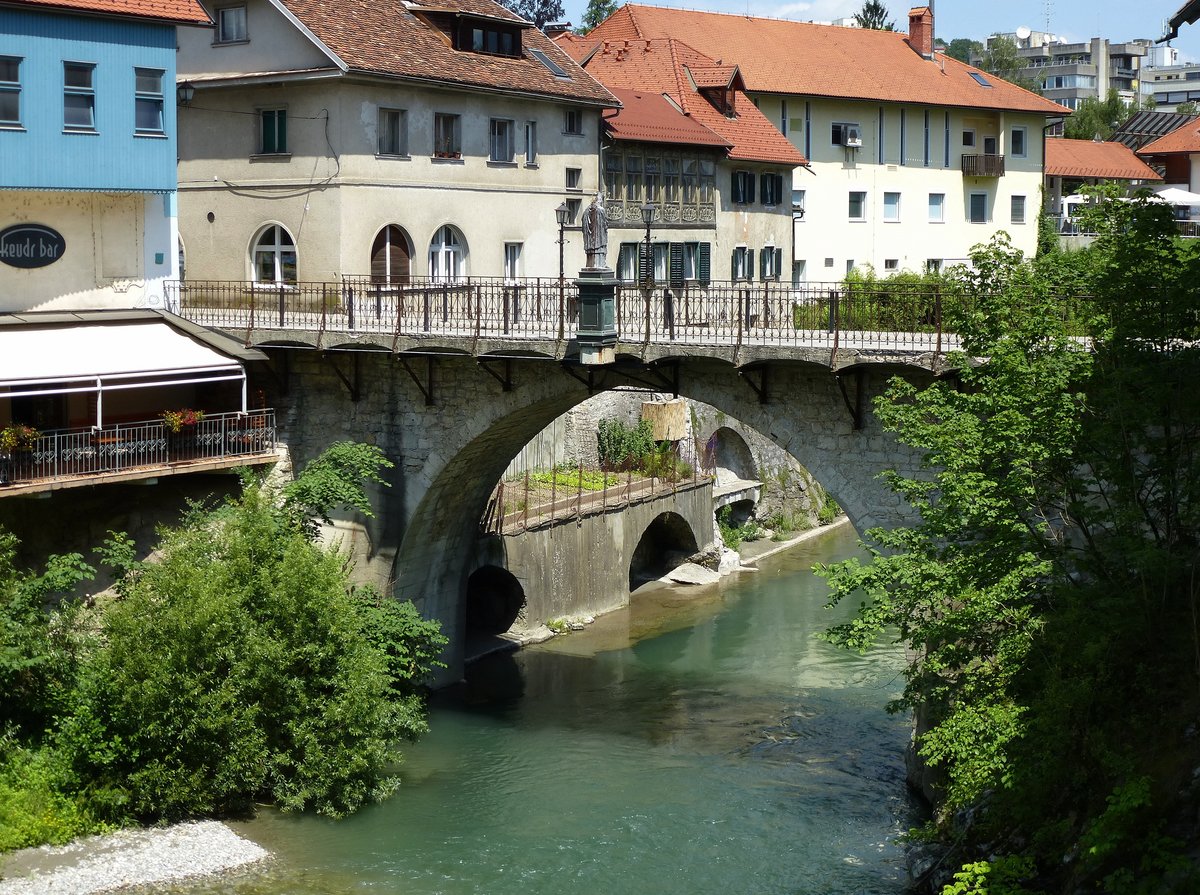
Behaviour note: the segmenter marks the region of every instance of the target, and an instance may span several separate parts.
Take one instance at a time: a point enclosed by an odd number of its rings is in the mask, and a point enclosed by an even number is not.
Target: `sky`
[[[1116,43],[1141,38],[1155,39],[1161,36],[1164,22],[1184,5],[1184,0],[1144,0],[1140,2],[1109,0],[1002,0],[998,2],[980,2],[976,0],[935,0],[935,36],[946,41],[959,37],[983,40],[994,32],[1014,32],[1021,24],[1037,31],[1049,31],[1072,43],[1100,36]],[[637,0],[645,4],[754,15],[803,21],[828,21],[852,15],[863,7],[862,0],[669,0]],[[1200,61],[1200,24],[1181,26],[1180,36],[1170,43],[1180,52],[1181,61]],[[883,0],[898,30],[907,30],[907,11],[913,6],[924,4]],[[563,0],[566,18],[577,25],[582,21],[588,0]]]

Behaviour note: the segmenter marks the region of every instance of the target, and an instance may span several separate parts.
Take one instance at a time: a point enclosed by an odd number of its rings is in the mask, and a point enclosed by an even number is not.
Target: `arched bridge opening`
[[[485,565],[472,572],[467,581],[465,604],[465,626],[468,635],[496,635],[508,632],[513,626],[525,604],[525,592],[520,582],[509,570],[493,565]]]
[[[647,526],[634,550],[629,567],[629,587],[631,592],[641,585],[662,577],[697,553],[700,548],[696,535],[687,521],[676,512],[665,512],[660,514]]]

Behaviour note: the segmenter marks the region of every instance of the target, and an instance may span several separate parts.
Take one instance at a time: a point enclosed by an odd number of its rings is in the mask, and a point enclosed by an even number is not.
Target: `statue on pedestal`
[[[596,197],[583,212],[582,223],[583,241],[586,253],[586,269],[606,269],[608,223],[606,210],[602,193],[597,193]]]

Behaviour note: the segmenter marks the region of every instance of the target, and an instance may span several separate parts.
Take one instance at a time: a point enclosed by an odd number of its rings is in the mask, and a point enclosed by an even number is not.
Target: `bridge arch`
[[[510,630],[525,606],[525,592],[520,582],[509,570],[497,565],[483,565],[471,573],[467,581],[465,604],[465,627],[467,632],[486,635],[502,634]]]
[[[900,502],[877,476],[886,467],[916,473],[920,458],[882,432],[869,410],[871,399],[882,391],[888,374],[871,370],[839,382],[834,372],[811,363],[772,363],[769,374],[704,356],[664,366],[648,364],[623,374],[613,369],[586,370],[559,359],[527,356],[506,362],[461,355],[425,355],[430,369],[403,364],[395,353],[362,353],[361,396],[352,402],[342,381],[316,353],[292,351],[289,394],[281,396],[281,427],[299,465],[335,440],[347,438],[378,443],[397,466],[389,472],[392,486],[374,494],[377,518],[360,521],[365,534],[355,549],[359,572],[402,598],[412,599],[426,616],[440,620],[452,642],[460,641],[467,622],[467,597],[479,532],[478,525],[494,485],[523,446],[558,416],[599,390],[630,385],[659,390],[668,382],[680,395],[699,400],[769,438],[805,466],[860,528],[901,520]],[[447,654],[451,676],[461,668],[461,652]],[[851,410],[866,408],[858,417]]]
[[[753,480],[757,478],[757,469],[750,447],[740,434],[728,426],[721,426],[710,437],[705,447],[710,454],[715,468],[716,484],[721,486],[737,480]]]

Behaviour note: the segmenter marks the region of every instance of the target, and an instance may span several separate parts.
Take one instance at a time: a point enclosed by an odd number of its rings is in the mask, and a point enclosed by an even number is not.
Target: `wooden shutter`
[[[775,248],[775,279],[782,281],[782,259],[783,257],[781,248]]]
[[[766,280],[767,278],[768,249],[764,249],[760,254],[759,265],[759,276],[760,280]]]
[[[735,170],[731,172],[731,185],[730,192],[731,202],[735,204],[740,204],[743,200],[741,196],[742,189],[741,178],[741,172]]]
[[[653,269],[653,247],[645,242],[638,243],[638,281],[646,281],[650,276]]]
[[[669,251],[669,282],[672,287],[682,287],[684,283],[684,245],[680,243],[671,243]]]
[[[407,238],[397,225],[390,225],[378,234],[372,247],[371,266],[371,279],[373,284],[405,284],[409,282],[411,261]]]
[[[737,264],[738,250],[735,248],[732,252],[729,270],[730,272],[730,280],[732,281],[737,279]]]
[[[748,248],[746,251],[746,264],[745,268],[747,281],[753,279],[754,263],[754,250]]]
[[[711,246],[709,242],[698,243],[697,264],[697,272],[699,281],[706,285],[710,282],[711,258]]]

